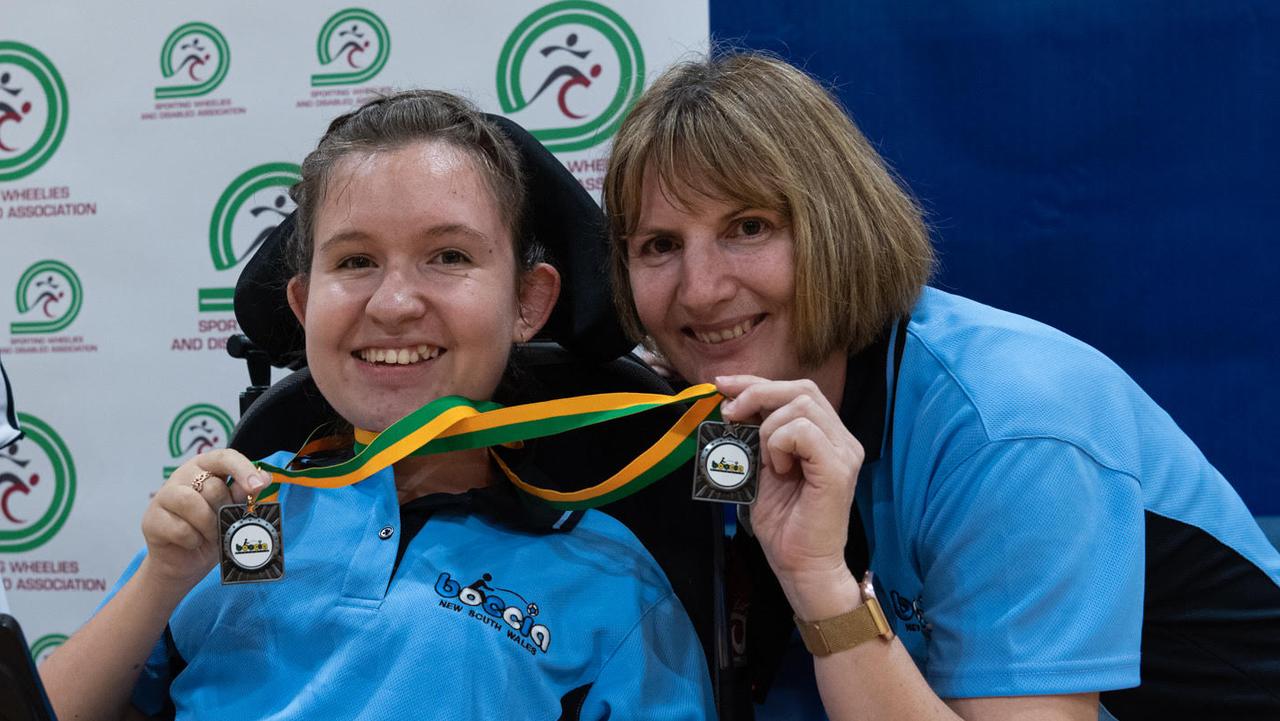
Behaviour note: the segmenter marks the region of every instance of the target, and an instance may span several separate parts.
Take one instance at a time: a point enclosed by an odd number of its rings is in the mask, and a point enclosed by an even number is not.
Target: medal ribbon
[[[456,396],[440,398],[407,415],[378,434],[356,430],[355,457],[335,465],[295,470],[283,467],[262,463],[256,465],[272,475],[272,483],[257,495],[257,502],[267,502],[278,493],[280,482],[316,488],[338,488],[356,483],[408,456],[474,449],[518,442],[582,428],[677,403],[695,401],[679,420],[652,446],[607,480],[583,490],[565,492],[533,486],[518,478],[504,462],[494,454],[500,469],[523,491],[562,509],[595,507],[636,492],[685,462],[693,454],[695,428],[716,410],[721,398],[712,384],[700,384],[673,395],[638,393],[610,393],[573,397],[507,407],[491,402],[475,402]],[[307,444],[293,458],[324,447],[326,439]]]

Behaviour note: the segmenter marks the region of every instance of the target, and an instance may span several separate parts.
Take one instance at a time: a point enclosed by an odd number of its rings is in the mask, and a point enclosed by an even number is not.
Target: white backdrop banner
[[[151,495],[172,469],[202,450],[225,444],[238,413],[238,394],[249,381],[244,364],[225,355],[226,338],[237,331],[230,295],[243,261],[293,207],[286,191],[298,178],[298,165],[332,118],[374,94],[418,86],[455,91],[524,125],[553,150],[586,188],[598,196],[612,134],[648,79],[670,63],[708,44],[708,5],[687,0],[522,2],[380,2],[351,7],[344,3],[302,2],[189,4],[156,0],[101,4],[54,0],[8,7],[0,34],[0,349],[26,438],[0,452],[0,578],[37,657],[50,652],[87,618],[142,542],[138,524]]]

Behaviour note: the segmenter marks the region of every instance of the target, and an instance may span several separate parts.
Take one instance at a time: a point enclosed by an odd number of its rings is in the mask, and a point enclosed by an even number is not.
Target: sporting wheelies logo
[[[34,662],[38,665],[44,661],[54,650],[66,642],[68,638],[67,634],[53,633],[42,636],[31,643],[30,650],[30,654]]]
[[[97,346],[80,335],[58,334],[73,324],[82,309],[85,294],[79,275],[67,264],[58,260],[46,259],[35,263],[23,271],[16,284],[15,302],[18,318],[9,325],[10,337],[8,346],[0,346],[0,354],[72,353],[97,352]]]
[[[18,313],[29,319],[10,323],[11,334],[44,334],[57,332],[69,326],[79,314],[83,301],[83,291],[79,277],[71,267],[57,260],[42,260],[29,267],[20,278],[17,286],[16,301]]]
[[[53,428],[38,418],[19,411],[18,418],[26,437],[0,452],[0,552],[13,553],[29,551],[42,545],[54,537],[64,525],[71,511],[76,491],[76,475],[74,463],[68,448]]]
[[[291,163],[266,163],[249,169],[234,179],[219,197],[210,220],[209,245],[213,267],[218,271],[230,270],[252,255],[271,233],[295,207],[288,193],[290,187],[301,179],[299,166]],[[233,312],[234,287],[214,287],[198,289],[198,311],[203,312]]]
[[[168,431],[168,449],[170,458],[174,460],[175,464],[180,464],[201,453],[225,446],[228,442],[234,422],[227,412],[215,405],[200,402],[184,408],[175,418]],[[166,479],[177,469],[177,465],[163,467],[163,474]]]
[[[546,5],[523,19],[510,34],[502,49],[497,68],[497,95],[502,111],[516,119],[553,152],[568,152],[594,147],[612,136],[643,89],[645,70],[643,52],[635,32],[617,12],[590,0],[567,0]]]
[[[154,88],[155,106],[141,115],[141,120],[163,120],[245,114],[247,110],[226,97],[206,97],[219,88],[228,75],[231,61],[230,45],[223,34],[211,24],[203,22],[188,22],[173,30],[165,40],[160,50],[160,71],[162,83]]]
[[[210,24],[202,22],[190,22],[178,27],[166,38],[160,53],[160,67],[162,75],[171,84],[155,87],[155,99],[160,100],[203,96],[208,94],[218,87],[226,77],[230,64],[230,49],[223,34]]]
[[[67,127],[68,102],[66,88],[58,71],[49,59],[33,47],[16,41],[0,41],[0,182],[15,180],[31,174],[47,162],[61,143]]]
[[[317,43],[317,55],[320,63],[327,71],[311,75],[311,85],[315,87],[359,84],[371,80],[383,69],[390,54],[390,34],[386,25],[378,16],[367,10],[356,8],[348,8],[337,13],[328,19],[320,31]]]

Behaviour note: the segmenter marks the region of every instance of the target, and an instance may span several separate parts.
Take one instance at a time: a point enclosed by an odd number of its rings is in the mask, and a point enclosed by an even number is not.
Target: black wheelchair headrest
[[[513,142],[522,157],[526,174],[528,205],[528,228],[549,252],[551,262],[561,274],[561,294],[554,311],[539,337],[556,342],[585,361],[608,361],[623,355],[631,346],[615,317],[607,268],[608,245],[603,214],[597,204],[556,157],[519,125],[501,116],[487,115]],[[292,214],[273,231],[246,264],[235,289],[234,310],[242,332],[269,355],[273,366],[300,366],[304,348],[302,329],[288,306],[285,289],[290,276],[285,257],[286,240],[297,228]]]

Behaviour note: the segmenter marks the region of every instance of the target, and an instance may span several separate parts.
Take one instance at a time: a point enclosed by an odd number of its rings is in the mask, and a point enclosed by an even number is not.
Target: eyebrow
[[[631,237],[645,235],[657,235],[661,234],[672,235],[676,235],[675,231],[659,226],[652,227],[643,225],[638,227],[631,233]],[[717,222],[723,223],[736,216],[746,211],[754,209],[753,206],[744,205],[735,208],[721,215]],[[769,210],[764,207],[759,210]]]
[[[461,235],[480,241],[488,241],[489,237],[482,232],[468,225],[461,223],[448,223],[432,226],[419,234],[420,238],[430,240],[444,237]],[[326,239],[316,247],[316,252],[322,252],[342,243],[359,241],[367,238],[368,234],[358,229],[351,229],[342,231]]]

